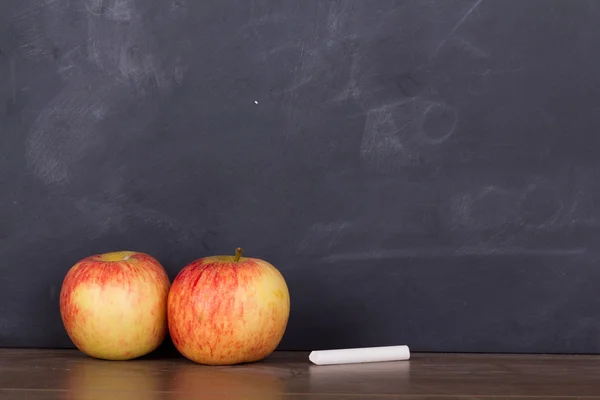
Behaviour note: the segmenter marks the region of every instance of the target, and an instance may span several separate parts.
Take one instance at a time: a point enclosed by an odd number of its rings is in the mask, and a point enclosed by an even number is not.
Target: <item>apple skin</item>
[[[286,329],[290,310],[290,300],[288,288],[282,275],[274,266],[264,260],[242,257],[236,262],[234,256],[213,256],[199,259],[187,265],[176,277],[169,292],[167,313],[170,335],[177,350],[188,359],[197,363],[209,365],[229,365],[259,361],[270,355],[280,343]]]
[[[166,313],[166,308],[170,282],[165,270],[157,260],[151,256],[143,253],[123,251],[90,256],[78,262],[69,270],[64,279],[60,295],[60,310],[63,323],[69,337],[79,350],[91,357],[108,360],[129,360],[148,354],[157,348],[164,340],[168,331]]]

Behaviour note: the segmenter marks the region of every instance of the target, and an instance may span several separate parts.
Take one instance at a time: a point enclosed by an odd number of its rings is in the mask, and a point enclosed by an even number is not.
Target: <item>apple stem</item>
[[[236,251],[235,255],[234,262],[238,262],[242,256],[243,252],[243,248],[237,248]]]

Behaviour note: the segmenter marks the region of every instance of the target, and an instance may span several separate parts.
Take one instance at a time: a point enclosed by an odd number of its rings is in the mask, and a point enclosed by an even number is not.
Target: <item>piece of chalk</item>
[[[383,362],[392,361],[401,361],[410,359],[410,351],[407,345],[401,345],[399,346],[388,346],[364,348],[341,349],[314,351],[310,353],[309,360],[313,363],[317,365],[346,364],[353,363]]]

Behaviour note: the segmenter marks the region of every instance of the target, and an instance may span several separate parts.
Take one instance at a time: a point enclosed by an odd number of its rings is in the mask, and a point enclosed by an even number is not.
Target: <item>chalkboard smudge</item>
[[[84,220],[85,219],[90,229],[90,235],[92,238],[112,231],[122,231],[127,229],[126,219],[127,214],[123,206],[117,202],[104,196],[88,196],[90,197],[79,199],[75,202],[74,206]]]
[[[244,30],[267,24],[272,23],[276,24],[282,22],[287,21],[287,17],[280,14],[274,13],[270,13],[265,15],[261,15],[259,18],[252,18],[245,24],[240,27],[240,30]]]
[[[337,243],[342,232],[347,231],[351,224],[347,222],[332,222],[330,223],[318,223],[312,224],[305,234],[303,239],[297,243],[297,247],[296,250],[301,253],[308,250],[313,251],[321,251],[329,249]]]
[[[90,238],[98,237],[109,232],[124,232],[130,229],[129,222],[133,220],[139,221],[149,228],[155,228],[168,231],[170,239],[182,243],[187,243],[193,240],[198,241],[197,234],[202,226],[195,225],[189,220],[179,220],[159,210],[142,206],[138,203],[126,201],[123,197],[118,194],[99,193],[94,195],[88,195],[84,198],[77,199],[73,204],[82,219],[86,221],[89,231]]]
[[[115,21],[129,21],[132,19],[133,9],[133,0],[89,0],[86,6],[89,13],[95,16],[102,16]]]
[[[42,59],[47,58],[50,54],[47,48],[47,41],[44,24],[40,21],[42,17],[42,9],[40,8],[28,10],[19,15],[15,16],[14,20],[15,25],[21,33],[19,48],[23,57],[34,59]]]
[[[342,92],[327,102],[340,102],[352,99],[356,100],[360,98],[361,94],[361,89],[358,83],[358,77],[360,70],[358,59],[358,54],[355,52],[352,57],[352,62],[350,66],[350,75],[346,87],[342,91]]]
[[[87,7],[87,39],[83,45],[88,60],[101,69],[103,74],[109,77],[122,87],[134,87],[137,94],[146,95],[158,91],[164,93],[169,91],[174,84],[179,85],[183,82],[185,70],[181,63],[180,57],[174,56],[164,59],[160,59],[151,40],[152,36],[147,34],[140,13],[133,0],[88,0]],[[69,65],[60,67],[64,70],[70,69],[75,63],[69,61]]]
[[[402,93],[408,97],[414,97],[420,93],[422,86],[410,73],[406,73],[398,76],[396,82]]]
[[[360,152],[361,152],[361,158],[367,162],[372,167],[380,171],[388,169],[388,160],[390,157],[394,158],[398,155],[403,155],[404,147],[400,139],[397,134],[398,131],[392,114],[383,108],[370,111],[367,115]]]
[[[547,228],[555,224],[558,220],[564,209],[564,205],[555,189],[551,184],[542,181],[538,179],[527,187],[519,205],[520,211],[520,218],[525,227],[535,227],[536,229]]]
[[[474,3],[466,12],[458,22],[453,28],[442,40],[431,55],[431,58],[435,57],[446,43],[450,37],[454,34],[459,27],[466,22],[468,18],[471,14],[484,0],[476,0]]]
[[[56,184],[69,182],[70,176],[70,166],[84,156],[89,148],[94,147],[102,138],[96,135],[96,124],[108,112],[105,105],[111,89],[108,85],[98,85],[99,89],[92,92],[74,83],[66,88],[53,99],[38,116],[31,129],[28,140],[27,155],[28,164],[40,179],[47,184]]]
[[[518,192],[507,190],[501,187],[493,185],[487,185],[472,193],[464,193],[456,196],[452,196],[449,203],[452,211],[451,222],[453,230],[478,231],[493,229],[501,232],[502,229],[509,224],[516,224],[518,213],[518,202],[519,196]]]
[[[458,123],[458,112],[455,107],[445,104],[435,103],[430,105],[425,109],[423,117],[421,121],[421,132],[425,141],[431,144],[440,144],[444,142],[452,136]]]
[[[12,103],[15,104],[16,102],[16,86],[17,86],[16,82],[15,69],[14,60],[10,58],[9,62],[10,76],[11,85]]]
[[[182,65],[178,64],[176,64],[174,68],[174,74],[175,80],[178,85],[181,85],[183,81],[185,70],[185,69]]]
[[[472,76],[469,81],[469,85],[468,90],[470,94],[476,95],[480,95],[484,93],[489,85],[490,70],[489,69],[481,73],[479,73]]]
[[[327,20],[328,43],[334,43],[339,40],[345,38],[342,32],[343,28],[343,23],[353,9],[352,2],[346,1],[338,2],[323,3],[325,4],[329,4],[329,8]]]
[[[408,129],[415,124],[414,122],[417,117],[413,109],[403,110],[404,106],[414,102],[419,98],[415,97],[383,105],[369,110],[367,114],[360,151],[361,157],[368,167],[382,173],[389,173],[420,162],[419,144],[413,139],[412,130]],[[402,125],[397,126],[396,115],[401,117]],[[418,109],[423,106],[419,103],[416,108]]]
[[[275,102],[280,101],[283,97],[283,90],[281,86],[276,86],[270,89],[269,95],[270,99]]]
[[[173,12],[178,11],[183,12],[187,11],[187,4],[186,0],[173,0],[172,4],[171,5],[171,12]]]
[[[477,46],[471,42],[465,39],[461,38],[456,38],[459,40],[459,44],[461,48],[465,50],[468,54],[476,58],[489,58],[490,55],[482,49]]]
[[[410,259],[459,257],[476,256],[537,256],[541,257],[550,256],[572,256],[582,255],[587,252],[587,248],[531,248],[531,249],[519,247],[463,247],[459,248],[428,248],[414,249],[380,250],[335,254],[322,258],[320,262],[327,263],[374,260],[390,260],[412,258]]]

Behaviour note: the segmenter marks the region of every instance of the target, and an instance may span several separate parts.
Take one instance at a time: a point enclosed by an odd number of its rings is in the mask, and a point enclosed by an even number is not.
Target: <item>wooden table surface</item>
[[[310,364],[305,352],[277,352],[263,362],[231,367],[209,367],[194,364],[180,357],[151,357],[134,361],[114,362],[95,360],[73,350],[29,350],[8,349],[0,351],[0,399],[21,400],[80,399],[84,400],[183,399],[300,399],[334,400],[339,399],[433,399],[442,400],[495,399],[600,399],[600,356],[549,356],[413,354],[411,361],[337,366],[315,366]]]

